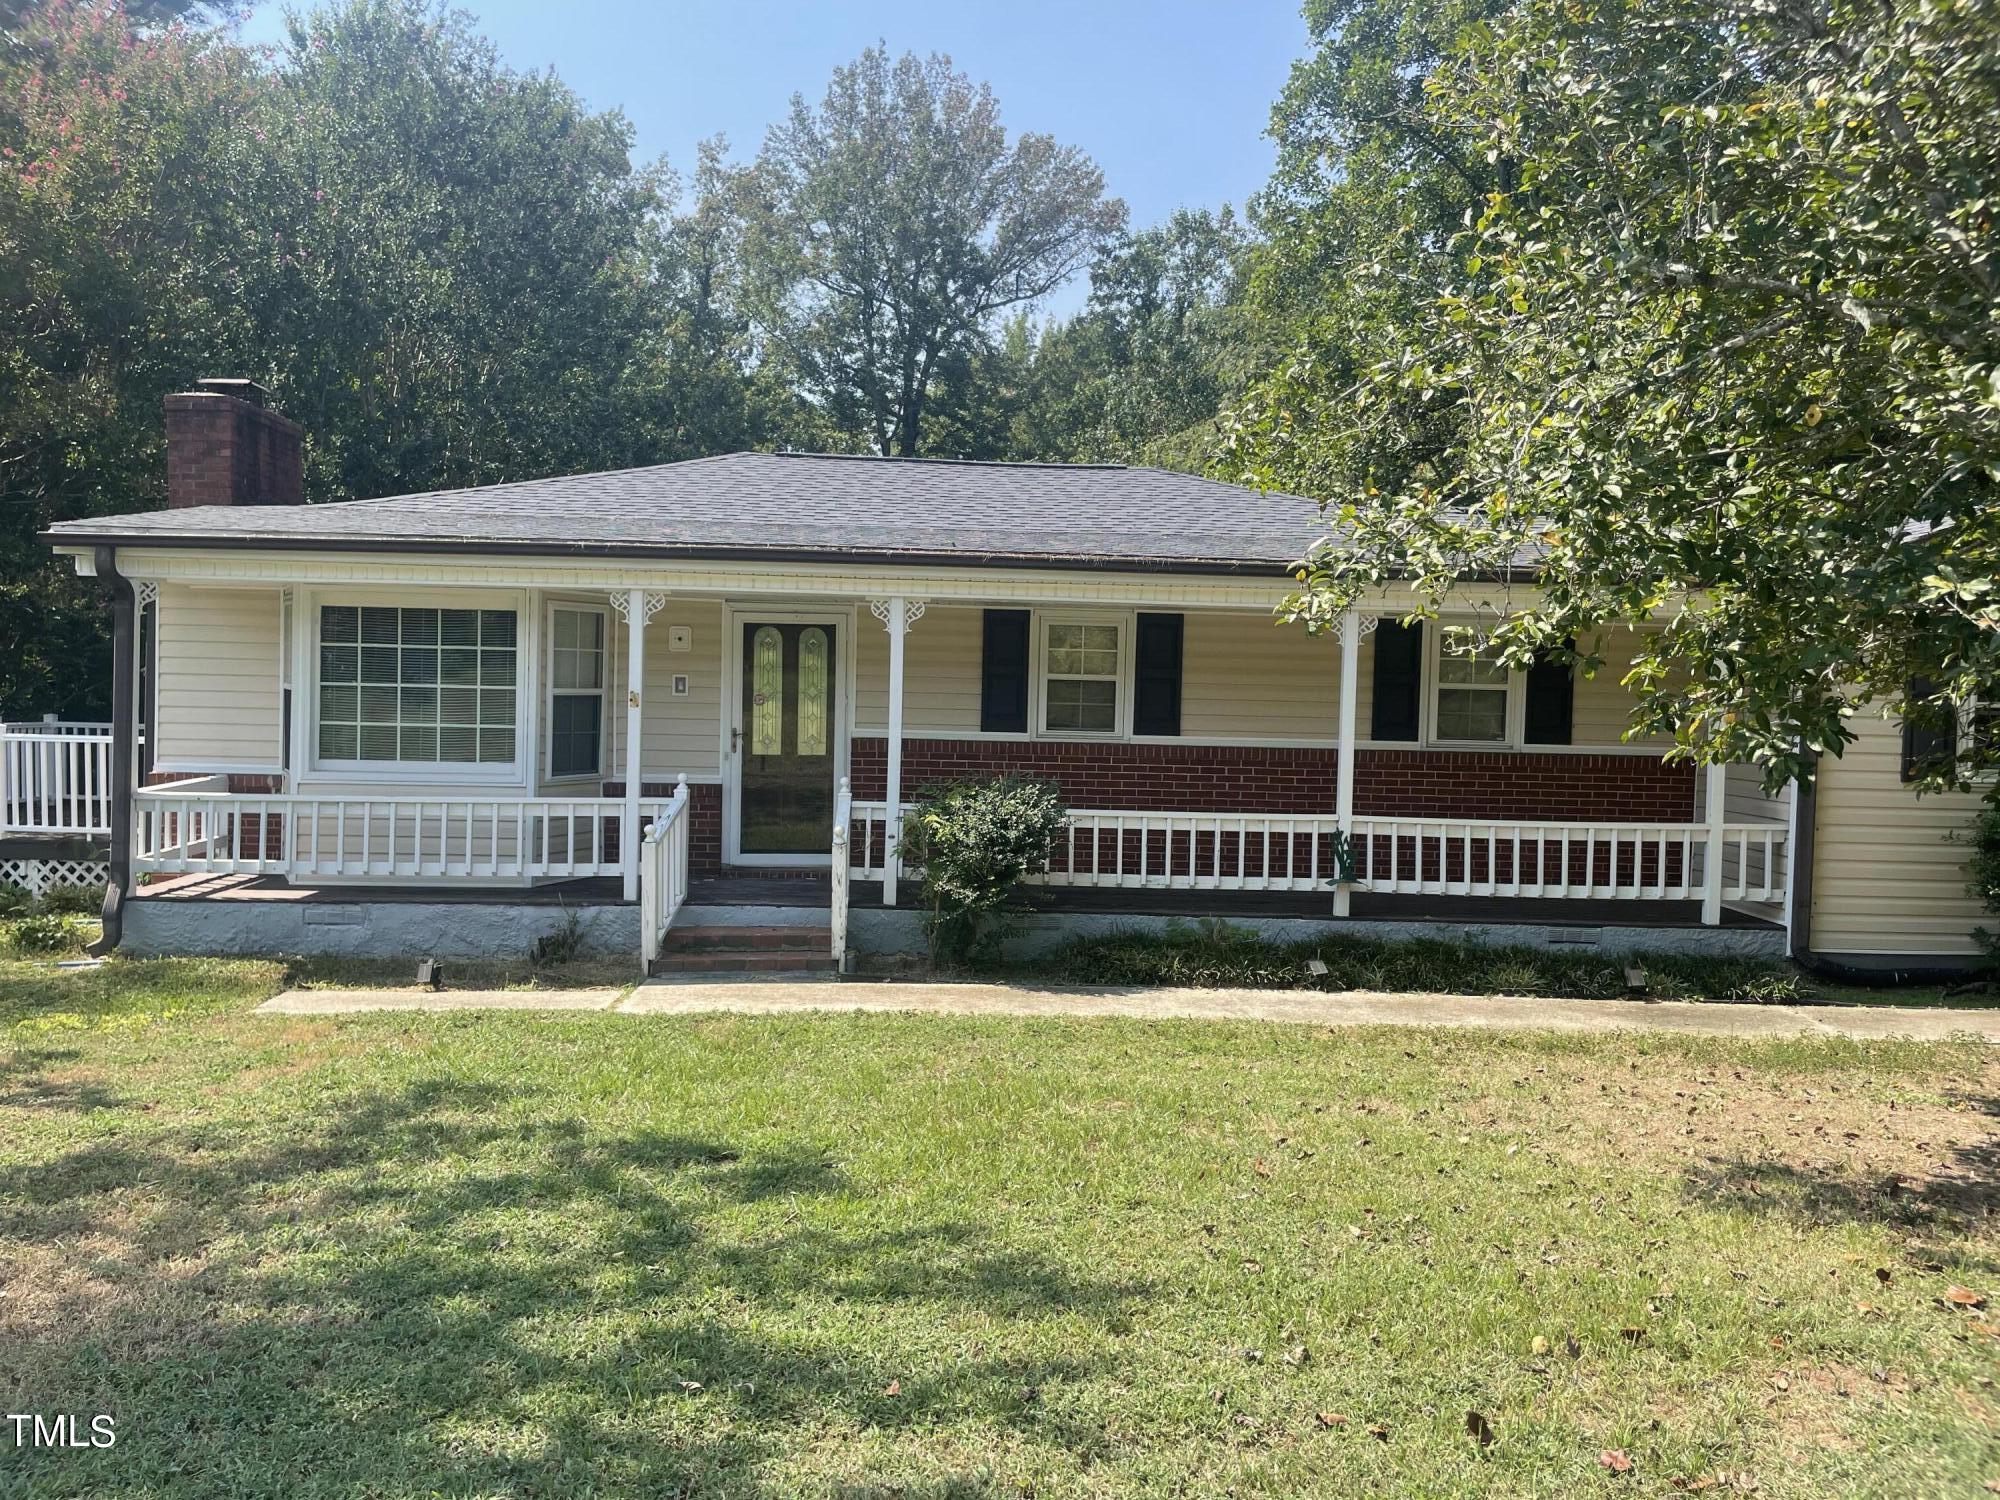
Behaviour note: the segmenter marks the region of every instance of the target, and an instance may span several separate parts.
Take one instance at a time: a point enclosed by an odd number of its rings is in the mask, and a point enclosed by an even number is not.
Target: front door
[[[781,863],[792,857],[822,862],[828,858],[832,827],[837,745],[836,626],[829,622],[798,623],[746,620],[741,623],[741,691],[735,735],[739,780],[735,855],[752,862]]]

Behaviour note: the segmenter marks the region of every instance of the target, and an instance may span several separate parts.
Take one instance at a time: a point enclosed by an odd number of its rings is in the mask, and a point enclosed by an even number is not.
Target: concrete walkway
[[[1365,1024],[1603,1032],[1630,1030],[1741,1037],[1833,1036],[1860,1039],[1907,1038],[1933,1041],[1961,1035],[2000,1043],[2000,1011],[1831,1006],[1768,1006],[1351,992],[1066,988],[994,984],[895,983],[787,980],[647,981],[622,999],[611,989],[517,991],[307,990],[282,993],[258,1009],[282,1014],[343,1014],[369,1010],[582,1009],[649,1015],[685,1015],[721,1012],[762,1015],[846,1011],[893,1011],[929,1014],[1254,1020],[1331,1026]]]

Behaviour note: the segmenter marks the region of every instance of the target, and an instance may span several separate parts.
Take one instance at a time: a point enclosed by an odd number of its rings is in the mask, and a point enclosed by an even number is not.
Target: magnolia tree
[[[2000,686],[2000,68],[2000,9],[1990,0],[1630,0],[1529,0],[1497,21],[1469,23],[1430,72],[1423,109],[1430,132],[1501,171],[1467,218],[1415,318],[1357,363],[1313,350],[1277,373],[1235,419],[1230,451],[1239,473],[1323,499],[1332,531],[1302,563],[1292,613],[1318,628],[1390,577],[1413,580],[1423,613],[1436,614],[1465,576],[1537,577],[1539,588],[1502,591],[1487,629],[1514,665],[1553,650],[1593,668],[1592,635],[1609,624],[1656,621],[1631,671],[1639,733],[1669,733],[1694,758],[1760,762],[1775,784],[1851,740],[1854,712],[1887,711],[1934,723]],[[1412,261],[1354,265],[1356,279],[1401,275]],[[1929,768],[1937,783],[1966,775],[1963,761]]]

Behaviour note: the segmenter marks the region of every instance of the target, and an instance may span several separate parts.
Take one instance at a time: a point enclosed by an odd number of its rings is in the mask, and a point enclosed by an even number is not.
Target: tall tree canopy
[[[770,345],[840,430],[863,433],[875,452],[904,455],[928,452],[926,419],[940,388],[963,387],[1006,310],[1032,304],[1069,278],[1126,219],[1122,202],[1105,197],[1103,174],[1084,154],[1038,133],[1020,133],[1010,144],[991,89],[974,83],[942,56],[890,58],[878,47],[837,72],[818,107],[796,96],[788,120],[773,128],[742,186],[748,224],[746,254]]]
[[[1163,463],[1197,469],[1207,462],[1214,444],[1213,421],[1226,402],[1240,393],[1258,346],[1240,307],[1249,236],[1227,206],[1219,212],[1180,209],[1162,226],[1119,237],[1105,248],[1092,266],[1089,303],[1079,316],[1028,335],[1017,378],[1021,386],[1009,436],[1010,451],[1019,457]]]
[[[1464,24],[1426,69],[1420,118],[1439,146],[1511,174],[1488,186],[1394,339],[1351,369],[1329,365],[1308,342],[1239,418],[1236,471],[1326,498],[1348,540],[1314,550],[1295,608],[1322,624],[1371,585],[1409,569],[1432,611],[1459,577],[1538,557],[1545,589],[1510,599],[1490,629],[1517,664],[1572,641],[1588,666],[1591,633],[1610,622],[1663,619],[1634,669],[1641,732],[1672,731],[1691,755],[1760,761],[1779,779],[1852,737],[1845,723],[1860,703],[1882,700],[1926,718],[2000,685],[2000,305],[1994,214],[2000,191],[2000,11],[1991,0],[1725,0],[1525,0],[1495,21]]]
[[[308,497],[338,499],[670,459],[811,437],[810,409],[752,369],[718,164],[704,156],[683,213],[680,182],[661,166],[635,167],[623,117],[591,112],[556,78],[509,71],[463,17],[414,0],[357,0],[292,20],[286,45],[266,61],[214,30],[100,0],[46,0],[12,15],[0,69],[0,632],[23,647],[0,661],[0,713],[103,711],[102,649],[102,609],[33,538],[51,520],[154,506],[163,498],[161,399],[206,374],[256,377],[308,431]]]

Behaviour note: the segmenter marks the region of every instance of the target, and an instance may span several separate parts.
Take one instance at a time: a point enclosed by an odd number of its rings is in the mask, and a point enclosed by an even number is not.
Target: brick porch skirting
[[[1234,813],[1331,813],[1336,804],[1338,751],[1328,748],[1273,748],[1156,744],[911,739],[904,741],[903,774],[906,797],[931,784],[1018,770],[1056,781],[1071,807]],[[1355,812],[1364,817],[1470,818],[1499,821],[1688,822],[1694,818],[1696,778],[1693,768],[1632,754],[1361,749],[1357,750]],[[850,784],[857,799],[880,801],[886,794],[886,740],[874,736],[853,741]]]

